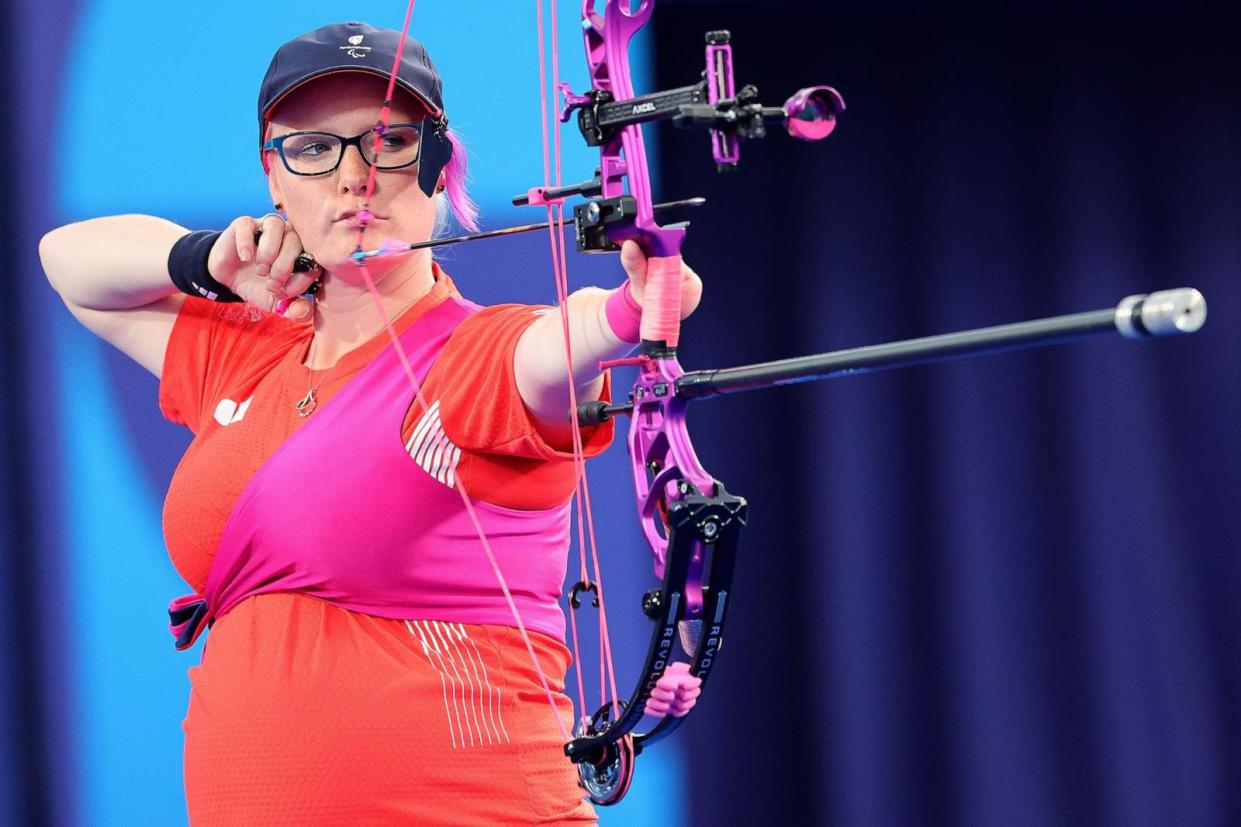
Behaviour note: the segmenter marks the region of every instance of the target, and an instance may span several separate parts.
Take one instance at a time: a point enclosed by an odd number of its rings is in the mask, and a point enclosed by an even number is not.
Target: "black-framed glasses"
[[[419,158],[421,142],[421,124],[393,124],[383,130],[379,142],[378,160],[375,153],[377,127],[354,137],[346,137],[327,132],[311,131],[293,132],[271,138],[263,144],[263,151],[276,150],[288,172],[302,176],[315,176],[328,174],[336,170],[340,164],[346,147],[355,145],[365,162],[382,170],[401,169],[415,164]]]

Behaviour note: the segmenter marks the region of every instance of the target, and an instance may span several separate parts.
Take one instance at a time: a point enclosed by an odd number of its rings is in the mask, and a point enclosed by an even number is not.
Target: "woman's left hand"
[[[643,302],[643,297],[646,280],[647,257],[635,241],[629,240],[623,243],[620,256],[621,263],[627,274],[632,295],[640,306]],[[682,320],[692,314],[701,301],[703,286],[700,278],[689,265],[682,263],[681,295],[681,309],[680,316]]]

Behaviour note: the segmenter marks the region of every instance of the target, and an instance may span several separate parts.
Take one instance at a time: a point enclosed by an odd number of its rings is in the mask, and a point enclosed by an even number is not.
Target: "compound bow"
[[[617,802],[629,788],[636,756],[645,748],[672,733],[686,717],[710,675],[723,638],[739,534],[746,517],[746,500],[731,493],[700,465],[687,430],[684,400],[674,390],[684,372],[677,359],[681,303],[682,248],[687,224],[661,225],[656,220],[641,124],[661,120],[709,130],[713,160],[722,171],[738,164],[740,138],[763,138],[768,122],[783,122],[791,135],[807,140],[827,138],[845,104],[838,93],[826,85],[801,89],[780,107],[763,107],[753,85],[736,90],[729,32],[707,32],[703,78],[693,85],[638,96],[634,93],[629,62],[629,43],[651,18],[654,1],[607,0],[600,14],[592,0],[582,3],[583,34],[591,87],[584,95],[574,95],[565,84],[557,84],[566,101],[559,118],[565,122],[574,112],[586,143],[600,149],[600,163],[594,179],[578,184],[534,191],[514,203],[534,203],[581,194],[589,199],[573,209],[578,251],[615,252],[625,240],[635,240],[647,257],[639,357],[629,361],[639,369],[626,406],[587,403],[578,410],[581,424],[593,424],[622,409],[632,416],[628,439],[642,529],[654,556],[654,571],[661,584],[644,595],[641,608],[652,624],[649,646],[633,690],[623,702],[616,698],[600,707],[565,748],[592,800],[602,805]],[[637,731],[645,717],[657,721],[648,730]],[[574,592],[597,585],[582,581]]]
[[[686,427],[686,408],[690,400],[719,394],[1117,332],[1133,338],[1191,332],[1203,324],[1206,305],[1198,292],[1190,289],[1130,297],[1105,310],[730,369],[685,373],[677,359],[680,317],[681,254],[687,223],[658,224],[654,203],[641,125],[664,120],[709,131],[713,159],[722,171],[738,164],[740,139],[763,138],[769,123],[780,123],[796,138],[813,142],[828,137],[845,105],[840,95],[829,86],[804,87],[778,107],[763,106],[753,85],[735,89],[729,32],[707,32],[703,78],[693,85],[638,96],[633,91],[628,52],[632,38],[651,18],[655,0],[604,0],[601,13],[595,0],[582,0],[582,25],[591,89],[579,96],[552,77],[565,102],[558,116],[564,122],[574,114],[587,144],[600,150],[600,164],[592,180],[566,186],[551,180],[544,116],[545,183],[514,199],[514,203],[545,206],[547,222],[422,243],[386,242],[378,249],[364,250],[362,225],[354,257],[385,316],[364,264],[372,256],[548,228],[561,306],[567,297],[563,243],[564,200],[577,195],[587,199],[572,210],[576,244],[580,252],[616,252],[625,240],[636,240],[648,258],[639,356],[617,362],[636,365],[639,373],[625,403],[572,402],[580,425],[597,424],[620,412],[632,417],[628,439],[640,519],[660,585],[644,594],[641,611],[652,621],[650,643],[634,689],[621,701],[609,666],[612,699],[583,719],[572,738],[555,715],[584,788],[598,805],[616,803],[628,790],[638,753],[673,732],[689,712],[712,671],[723,637],[740,530],[745,525],[747,504],[701,467]],[[596,554],[594,579],[585,575],[569,592],[570,618],[588,591],[600,609],[604,654],[611,654]],[[480,540],[512,609],[508,588],[480,528]],[[586,499],[585,479],[579,471],[579,510]],[[539,0],[540,52],[542,65],[542,4]],[[581,440],[575,429],[576,459],[581,460]],[[407,31],[414,4],[411,0],[403,31]],[[474,511],[467,494],[460,492],[468,512]],[[567,314],[561,313],[568,350]],[[527,636],[514,607],[515,625]],[[550,689],[538,670],[554,712]],[[379,121],[386,128],[387,105]],[[643,720],[655,722],[639,732]]]

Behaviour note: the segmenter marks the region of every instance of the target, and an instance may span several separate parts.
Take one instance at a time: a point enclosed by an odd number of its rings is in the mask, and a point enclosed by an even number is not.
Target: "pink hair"
[[[451,156],[443,171],[444,179],[444,194],[456,222],[469,232],[478,232],[478,207],[466,192],[466,184],[468,165],[465,146],[455,132],[448,128],[444,134],[452,147]]]

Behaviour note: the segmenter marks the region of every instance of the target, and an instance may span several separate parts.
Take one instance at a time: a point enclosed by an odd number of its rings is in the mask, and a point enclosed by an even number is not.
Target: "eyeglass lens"
[[[285,137],[282,143],[283,157],[293,172],[301,174],[319,174],[332,171],[340,161],[345,143],[340,136],[328,133],[307,132],[291,134]],[[392,126],[381,136],[378,162],[375,156],[375,135],[373,130],[358,137],[357,142],[364,160],[382,170],[408,166],[417,161],[420,145],[419,128],[412,126]]]

